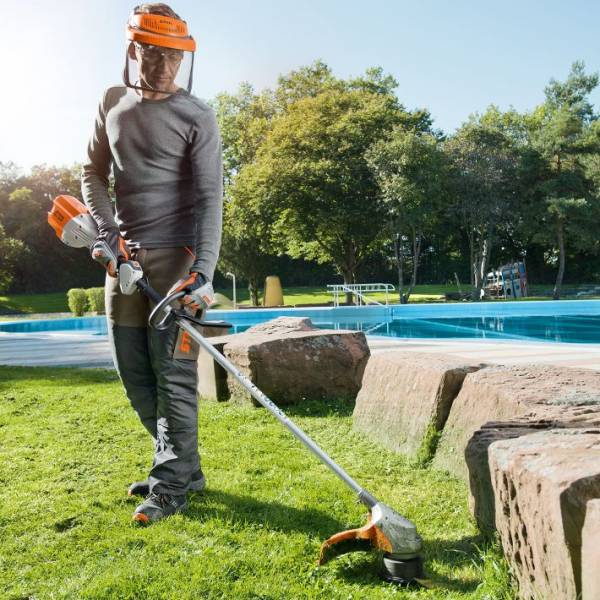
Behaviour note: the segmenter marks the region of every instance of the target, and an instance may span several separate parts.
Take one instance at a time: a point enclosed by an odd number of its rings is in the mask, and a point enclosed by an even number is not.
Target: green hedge
[[[104,293],[104,287],[94,287],[86,290],[87,297],[88,301],[89,310],[94,311],[98,314],[104,314],[105,310]]]
[[[73,288],[67,291],[67,296],[68,304],[69,308],[74,315],[75,316],[83,316],[86,310],[88,302],[88,298],[85,289],[81,288]]]
[[[85,289],[81,288],[73,288],[67,291],[67,295],[68,305],[70,310],[74,316],[83,316],[87,310],[93,311],[99,314],[104,314],[105,310],[104,295],[104,288],[99,287]]]

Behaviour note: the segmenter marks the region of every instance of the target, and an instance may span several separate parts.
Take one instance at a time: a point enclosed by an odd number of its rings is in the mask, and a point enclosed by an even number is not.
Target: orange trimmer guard
[[[378,549],[385,552],[392,552],[392,544],[383,533],[372,521],[372,516],[370,512],[367,517],[367,524],[360,528],[343,531],[335,534],[326,540],[321,547],[318,564],[322,565],[339,555],[351,552]]]

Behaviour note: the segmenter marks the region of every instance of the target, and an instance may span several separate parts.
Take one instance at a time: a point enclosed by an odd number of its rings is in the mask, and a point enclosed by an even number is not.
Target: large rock
[[[264,323],[251,327],[243,334],[224,334],[223,329],[211,328],[204,328],[203,336],[210,337],[210,343],[220,354],[224,354],[224,348],[226,344],[244,335],[255,333],[262,333],[272,335],[282,335],[295,331],[315,331],[310,319],[305,317],[280,317]],[[198,381],[197,390],[201,399],[206,400],[226,401],[230,399],[231,392],[228,372],[216,362],[208,352],[200,348],[198,360]]]
[[[465,450],[465,463],[468,469],[469,487],[469,508],[481,531],[491,533],[495,528],[495,503],[489,467],[488,450],[491,443],[505,439],[510,439],[548,429],[581,428],[600,425],[600,411],[596,405],[590,406],[572,406],[564,407],[545,406],[541,409],[537,409],[518,420],[502,422],[491,422],[485,424],[470,437]],[[540,415],[546,417],[541,419]]]
[[[538,433],[492,443],[489,448],[489,459],[496,504],[495,520],[505,554],[518,581],[520,597],[529,600],[547,599],[576,600],[582,589],[581,565],[582,533],[588,500],[600,497],[600,429],[563,429]]]
[[[434,466],[444,469],[467,480],[468,472],[465,460],[465,449],[474,432],[487,422],[509,421],[519,419],[561,421],[565,427],[600,425],[600,372],[540,365],[491,366],[467,375],[459,394],[454,401],[433,462]]]
[[[582,600],[600,600],[600,499],[588,500],[582,535]]]
[[[245,334],[262,334],[280,336],[289,333],[300,331],[319,331],[313,325],[311,319],[307,317],[289,317],[285,316],[276,318],[266,322],[253,326],[246,330]]]
[[[393,451],[426,461],[431,458],[439,433],[444,426],[452,404],[467,374],[476,370],[482,366],[463,360],[436,354],[418,354],[401,351],[388,351],[371,356],[364,373],[362,387],[357,397],[353,418],[354,428]]]
[[[360,388],[364,370],[370,354],[366,338],[362,332],[338,330],[326,330],[314,328],[308,318],[281,317],[272,321],[250,328],[246,332],[215,339],[214,343],[230,361],[274,402],[283,405],[301,402],[306,399],[341,398],[355,398]],[[227,375],[227,396],[242,400],[251,400],[257,404],[241,384],[233,376]]]
[[[468,500],[469,508],[481,531],[487,533],[495,531],[495,501],[489,466],[489,446],[494,442],[502,440],[512,439],[544,430],[560,427],[560,423],[546,420],[525,420],[523,421],[491,422],[485,424],[472,435],[465,450],[465,461],[467,466],[469,479],[469,496]]]

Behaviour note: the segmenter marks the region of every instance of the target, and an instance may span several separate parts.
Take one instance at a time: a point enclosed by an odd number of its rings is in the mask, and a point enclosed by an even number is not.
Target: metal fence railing
[[[354,302],[357,306],[372,304],[383,306],[384,304],[380,302],[368,297],[366,293],[385,292],[385,303],[386,307],[389,303],[389,292],[395,291],[395,287],[391,284],[383,283],[362,283],[360,284],[333,284],[327,285],[327,290],[333,294],[333,303],[335,307],[339,307],[339,297],[348,293],[352,293],[355,299]]]

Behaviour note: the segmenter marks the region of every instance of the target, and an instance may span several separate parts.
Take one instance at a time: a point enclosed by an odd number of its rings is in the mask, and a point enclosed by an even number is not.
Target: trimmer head
[[[387,582],[408,586],[417,584],[422,586],[424,577],[422,561],[420,556],[410,559],[403,559],[397,558],[390,554],[384,554],[382,562],[382,567],[379,575]]]
[[[383,566],[381,576],[388,581],[396,583],[409,584],[415,580],[423,577],[421,559],[419,555],[422,545],[422,541],[413,523],[383,503],[379,502],[371,508],[367,518],[367,524],[360,528],[337,533],[322,543],[319,561],[321,566],[336,556],[355,551],[377,549],[384,552]]]

